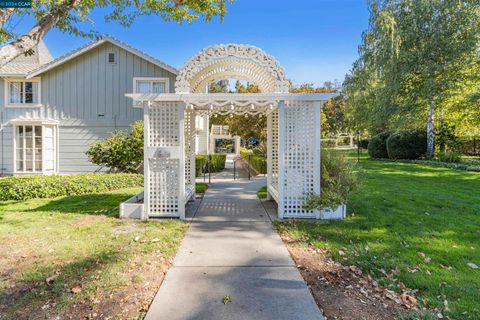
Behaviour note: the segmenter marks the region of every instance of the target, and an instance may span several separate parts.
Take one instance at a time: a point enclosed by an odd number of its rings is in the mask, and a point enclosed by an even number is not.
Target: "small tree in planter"
[[[310,210],[322,210],[329,209],[333,211],[345,203],[349,194],[357,188],[357,178],[354,172],[353,164],[349,161],[337,151],[328,149],[322,149],[321,156],[321,193],[320,195],[312,193],[308,194],[306,198],[305,209]]]

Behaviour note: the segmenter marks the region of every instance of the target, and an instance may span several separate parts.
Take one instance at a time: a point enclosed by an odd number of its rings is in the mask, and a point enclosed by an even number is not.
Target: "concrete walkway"
[[[262,177],[250,181],[243,179],[234,181],[229,175],[231,168],[227,168],[221,175],[214,178],[195,216],[171,268],[168,272],[146,316],[146,320],[169,320],[186,319],[213,320],[268,319],[311,320],[323,318],[312,296],[279,236],[273,229],[268,215],[256,195],[256,191],[267,182]],[[231,302],[223,304],[224,296],[230,296]]]

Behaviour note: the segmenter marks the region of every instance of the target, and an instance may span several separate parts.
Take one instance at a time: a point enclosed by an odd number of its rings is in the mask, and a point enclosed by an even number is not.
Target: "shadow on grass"
[[[118,210],[120,203],[126,200],[132,196],[130,193],[113,193],[109,194],[91,194],[75,196],[70,196],[52,200],[45,204],[28,211],[54,212],[75,213],[114,216],[118,216]]]
[[[119,263],[126,259],[120,251],[112,250],[107,250],[69,263],[60,268],[54,269],[51,264],[44,264],[23,273],[23,279],[14,288],[0,291],[0,312],[12,316],[12,319],[29,318],[36,309],[47,301],[55,301],[58,308],[62,308],[75,301],[71,299],[74,295],[70,289],[77,286],[82,287],[82,295],[88,295],[95,291],[98,287],[96,281],[93,281],[93,276],[108,266],[112,266]],[[46,282],[45,278],[57,275],[49,286]],[[114,285],[115,279],[111,279],[112,283],[107,283],[107,286]],[[2,306],[7,308],[2,310]]]

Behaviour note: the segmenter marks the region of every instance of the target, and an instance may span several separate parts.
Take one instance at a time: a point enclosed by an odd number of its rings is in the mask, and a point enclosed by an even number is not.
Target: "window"
[[[14,80],[7,80],[6,83],[7,94],[6,97],[6,105],[38,105],[40,102],[39,81],[37,80],[32,81]]]
[[[144,78],[133,78],[133,93],[169,93],[169,78],[150,78],[146,77]],[[141,106],[140,104],[137,106]]]
[[[152,80],[136,80],[135,87],[135,93],[165,93],[166,91],[167,82],[164,80],[160,80],[154,79]]]
[[[108,63],[116,63],[115,57],[115,53],[111,52],[112,53],[108,53]]]
[[[56,140],[55,138],[56,126],[52,125],[15,125],[15,141],[14,145],[15,151],[15,173],[42,173],[55,172],[56,158]]]

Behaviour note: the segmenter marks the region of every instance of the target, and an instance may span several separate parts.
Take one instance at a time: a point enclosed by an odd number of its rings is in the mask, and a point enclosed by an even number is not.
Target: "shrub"
[[[210,157],[210,161],[211,159],[210,166],[208,163],[209,155],[196,155],[196,176],[200,176],[203,172],[208,172],[209,168],[211,172],[219,172],[225,169],[226,158],[226,154],[211,154]]]
[[[336,141],[336,139],[321,139],[321,147],[324,148],[335,148],[337,144]]]
[[[362,149],[366,149],[368,148],[369,140],[367,139],[360,139],[359,144]]]
[[[141,187],[143,184],[143,175],[139,174],[80,174],[76,175],[48,176],[36,176],[8,177],[0,180],[0,200],[23,200],[37,198],[48,198],[64,196],[79,195],[91,193],[96,193],[131,187]]]
[[[443,152],[438,155],[438,160],[441,162],[453,163],[457,163],[461,162],[461,157],[463,156],[459,153],[453,152]]]
[[[204,166],[206,165],[207,161],[207,155],[196,155],[195,157],[196,177],[200,176],[203,172]]]
[[[307,195],[306,200],[305,209],[310,210],[335,209],[340,205],[345,203],[349,194],[357,188],[357,180],[356,175],[353,170],[353,165],[343,156],[339,152],[334,150],[322,149],[321,154],[321,195],[314,194],[312,193]]]
[[[386,131],[376,135],[372,137],[368,143],[368,153],[371,159],[384,159],[388,158],[388,155],[386,143],[387,139],[390,137],[391,133],[390,131]]]
[[[427,141],[426,132],[423,130],[407,130],[405,131],[400,131],[392,134],[387,140],[387,147],[388,155],[390,159],[418,159],[425,156],[427,148]]]
[[[267,172],[267,162],[264,156],[258,155],[255,154],[253,150],[242,149],[240,152],[241,157],[250,165],[250,167],[254,169],[257,173],[262,174],[266,174]]]
[[[143,121],[138,121],[131,125],[131,131],[127,132],[121,131],[113,133],[107,138],[104,140],[90,145],[89,149],[86,153],[92,163],[97,165],[109,167],[114,172],[136,173],[143,163]]]

